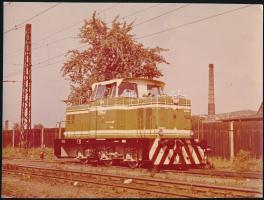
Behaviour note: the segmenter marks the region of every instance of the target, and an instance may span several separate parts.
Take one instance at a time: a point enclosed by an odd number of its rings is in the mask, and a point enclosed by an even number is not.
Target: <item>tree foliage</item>
[[[162,73],[157,67],[158,64],[170,64],[159,54],[165,50],[159,47],[153,48],[146,48],[140,43],[138,43],[130,33],[133,27],[133,23],[119,22],[119,18],[117,17],[113,20],[110,27],[97,16],[94,11],[92,18],[84,21],[84,25],[81,27],[79,37],[81,41],[87,47],[83,50],[79,50],[75,49],[68,52],[68,59],[64,64],[61,70],[63,77],[70,81],[71,91],[66,102],[68,104],[79,104],[80,97],[88,99],[90,88],[93,83],[117,78],[134,77],[143,77],[151,79],[161,77]]]

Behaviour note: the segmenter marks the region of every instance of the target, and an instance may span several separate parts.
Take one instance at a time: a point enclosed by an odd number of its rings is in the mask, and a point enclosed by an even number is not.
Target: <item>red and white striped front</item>
[[[192,139],[181,139],[175,140],[175,144],[172,148],[167,145],[162,144],[161,139],[157,138],[158,139],[155,139],[150,149],[149,154],[149,158],[155,166],[156,165],[160,165],[158,166],[167,165],[199,165],[204,164],[205,157],[205,153],[203,149],[197,144],[193,145],[195,144],[190,140]]]

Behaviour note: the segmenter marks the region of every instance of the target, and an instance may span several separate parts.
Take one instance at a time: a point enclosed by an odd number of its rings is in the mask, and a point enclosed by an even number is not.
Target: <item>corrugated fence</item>
[[[261,118],[261,120],[240,121],[236,121],[214,122],[208,123],[197,120],[192,120],[192,125],[194,133],[194,137],[200,139],[205,139],[211,149],[210,155],[213,156],[229,159],[236,155],[242,149],[250,152],[253,157],[258,158],[262,157],[263,126],[263,122]],[[32,147],[40,147],[44,145],[47,147],[53,148],[54,142],[54,138],[58,136],[59,128],[46,128],[42,129],[32,129],[30,142]],[[19,147],[19,139],[20,131],[7,130],[2,132],[2,147],[11,146]],[[62,129],[62,133],[65,131]]]
[[[211,150],[210,155],[222,158],[230,159],[237,155],[240,150],[250,151],[252,157],[257,158],[262,157],[263,135],[263,121],[259,119],[260,120],[236,121],[212,122],[204,122],[200,121],[192,122],[193,129],[195,138],[204,139],[208,142],[207,143]]]
[[[30,146],[33,147],[40,147],[44,146],[46,147],[53,148],[54,144],[54,138],[58,136],[59,130],[58,128],[45,128],[41,129],[32,129],[30,133]],[[20,131],[18,130],[7,130],[2,132],[2,147],[10,146],[19,147],[19,143]],[[62,133],[64,132],[64,128],[62,128]]]

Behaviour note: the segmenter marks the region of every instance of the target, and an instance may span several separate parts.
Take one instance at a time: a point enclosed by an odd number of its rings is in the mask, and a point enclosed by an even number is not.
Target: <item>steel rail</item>
[[[2,194],[1,193],[1,198],[14,198],[16,197],[9,196]]]
[[[176,174],[186,174],[190,175],[207,176],[218,177],[229,178],[248,179],[263,179],[263,173],[261,172],[247,172],[231,171],[221,170],[209,169],[211,170],[205,169],[189,169],[185,171],[179,170],[162,170],[164,169],[160,170],[160,173],[168,173],[168,172]],[[72,159],[68,160],[28,160],[31,162],[40,162],[49,163],[68,164],[79,164],[83,166],[79,161],[76,161]],[[2,159],[22,160],[25,160],[22,158],[6,158],[6,157]],[[111,167],[120,168],[126,168],[128,167],[118,166],[113,166]]]
[[[185,197],[259,197],[262,195],[261,191],[253,189],[249,189],[233,187],[219,186],[203,184],[192,183],[188,183],[180,181],[164,180],[152,178],[141,178],[137,177],[116,175],[95,173],[87,172],[83,172],[68,170],[55,169],[51,168],[46,168],[24,165],[18,165],[4,164],[2,171],[7,172],[9,171],[14,172],[22,172],[25,174],[29,174],[37,176],[43,176],[58,179],[62,179],[72,181],[80,181],[78,182],[97,184],[117,187],[154,193],[161,194],[168,196]],[[126,185],[122,182],[127,179],[131,179],[131,183]]]
[[[43,174],[28,172],[23,172],[23,174],[27,174],[32,176],[41,177],[45,177],[45,179],[50,178],[54,180],[54,179],[58,179],[66,181],[71,181],[69,182],[75,181],[86,184],[92,184],[108,186],[127,189],[140,191],[152,193],[156,194],[160,194],[168,196],[169,195],[175,197],[188,197],[186,198],[195,197],[191,195],[181,194],[173,192],[168,192],[153,190],[147,188],[132,186],[123,185],[119,184],[111,183],[104,182],[100,180],[101,181],[84,180],[84,179],[68,177],[64,177],[51,175]],[[19,172],[15,170],[9,170],[3,169],[2,172],[6,172],[12,174],[16,174]],[[106,181],[105,179],[104,181]]]
[[[191,170],[184,171],[166,170],[162,171],[165,172],[169,172],[173,173],[175,172],[179,174],[185,174],[206,176],[221,177],[228,178],[253,179],[263,179],[263,173],[259,172],[247,172],[231,171],[217,170],[195,169],[189,169]]]

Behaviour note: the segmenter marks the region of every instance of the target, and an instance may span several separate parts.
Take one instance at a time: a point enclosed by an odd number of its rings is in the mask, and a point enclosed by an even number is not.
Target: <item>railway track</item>
[[[5,195],[1,195],[1,198],[13,198],[15,197]]]
[[[192,175],[205,176],[219,177],[228,178],[248,179],[263,179],[263,175],[262,173],[254,172],[241,172],[233,171],[215,170],[197,169],[190,169],[192,170],[182,171],[177,171],[177,173],[188,174]],[[174,172],[176,171],[170,170],[164,170],[164,172]]]
[[[263,179],[263,173],[261,172],[244,172],[230,171],[218,170],[208,169],[210,170],[204,169],[189,169],[191,170],[186,170],[182,171],[178,170],[162,170],[159,172],[163,173],[167,173],[184,174],[198,176],[204,176],[219,177],[226,178],[245,179],[257,179],[255,180]],[[43,160],[37,159],[39,160],[30,160],[30,162],[44,163],[67,164],[74,164],[84,166],[78,161],[73,159],[61,160]],[[116,168],[127,169],[127,167],[117,166],[113,166]],[[22,160],[24,159],[5,158],[3,159],[16,160]]]
[[[250,189],[241,188],[233,187],[229,187],[210,185],[203,184],[189,183],[178,181],[165,180],[152,178],[141,178],[137,177],[116,175],[96,173],[75,171],[69,170],[65,170],[32,166],[22,165],[4,164],[2,168],[2,172],[6,173],[17,174],[26,174],[32,176],[49,178],[55,181],[60,179],[61,180],[73,182],[79,182],[85,184],[93,184],[109,186],[117,188],[123,188],[129,190],[135,190],[143,192],[148,193],[159,195],[167,197],[186,197],[188,198],[203,197],[261,197],[262,195],[261,191]],[[125,183],[127,180],[127,184]]]

